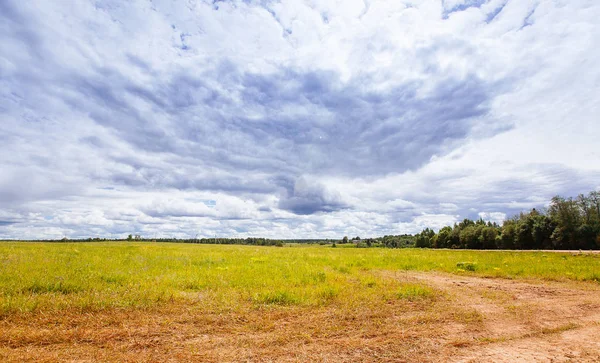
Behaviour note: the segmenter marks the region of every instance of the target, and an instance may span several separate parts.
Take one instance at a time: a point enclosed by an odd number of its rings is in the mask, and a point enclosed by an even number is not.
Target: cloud
[[[560,4],[548,1],[480,0],[345,2],[343,9],[333,2],[209,1],[109,1],[30,4],[11,0],[0,3],[0,141],[4,147],[0,159],[0,220],[19,222],[1,225],[0,238],[50,237],[125,234],[135,231],[149,235],[259,235],[297,237],[404,233],[484,213],[510,214],[541,204],[554,194],[575,195],[598,186],[600,158],[596,145],[600,132],[597,122],[600,47],[599,5],[583,0]],[[216,206],[206,206],[205,200],[216,200]]]
[[[324,185],[316,183],[306,178],[299,178],[295,183],[293,188],[290,193],[281,199],[279,203],[279,208],[298,214],[311,214],[319,212],[332,212],[348,207],[343,201],[340,194],[325,187]]]
[[[506,220],[506,213],[500,212],[479,212],[478,214],[480,218],[481,218],[486,221],[494,222],[500,224],[505,220]]]

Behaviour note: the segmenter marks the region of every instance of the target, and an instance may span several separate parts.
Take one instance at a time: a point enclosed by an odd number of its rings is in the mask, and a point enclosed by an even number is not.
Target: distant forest
[[[441,228],[438,233],[428,227],[416,235],[404,234],[362,239],[358,236],[351,238],[346,236],[341,239],[273,239],[249,237],[245,238],[192,238],[188,239],[168,238],[144,238],[139,235],[129,235],[126,241],[192,243],[207,244],[226,244],[268,246],[283,246],[290,243],[330,245],[332,247],[349,247],[368,248],[372,247],[395,248],[409,248],[494,249],[531,250],[533,249],[580,250],[600,249],[600,192],[593,191],[586,195],[582,194],[575,198],[565,198],[557,196],[552,199],[547,210],[540,210],[535,208],[528,212],[523,212],[504,221],[501,225],[480,219],[476,220],[465,219],[459,223]],[[64,238],[60,240],[44,240],[50,242],[94,242],[123,240],[100,238],[74,239]]]
[[[485,249],[555,249],[559,250],[600,249],[600,192],[593,191],[586,195],[581,194],[576,198],[565,198],[557,196],[552,199],[547,210],[541,210],[533,209],[526,213],[522,213],[504,221],[502,226],[495,223],[486,222],[481,219],[476,221],[465,219],[461,222],[441,229],[436,234],[432,229],[427,228],[415,236],[415,247],[434,248]]]

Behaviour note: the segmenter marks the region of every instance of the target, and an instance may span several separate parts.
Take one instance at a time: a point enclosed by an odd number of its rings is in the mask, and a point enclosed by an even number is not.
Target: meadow
[[[4,243],[0,245],[0,314],[64,309],[94,310],[115,307],[143,307],[179,300],[202,300],[206,309],[223,310],[270,305],[320,306],[335,303],[350,307],[360,304],[375,303],[399,297],[411,298],[413,294],[434,294],[424,286],[404,285],[383,275],[380,271],[436,271],[490,277],[565,280],[600,281],[600,255],[572,253],[473,251],[406,249],[402,250],[337,248],[322,246],[260,247],[252,246],[139,243],[109,243]]]
[[[573,253],[363,248],[333,248],[329,246],[299,245],[272,247],[134,242],[60,243],[8,242],[0,244],[0,323],[5,325],[0,330],[0,356],[5,360],[23,360],[52,352],[48,359],[84,358],[93,353],[97,360],[162,360],[167,352],[179,351],[181,360],[225,361],[275,359],[280,360],[302,360],[323,353],[322,360],[359,361],[374,354],[384,354],[382,359],[425,359],[437,349],[450,349],[448,355],[461,347],[507,339],[506,331],[496,332],[490,324],[489,304],[514,323],[514,334],[555,333],[580,327],[578,316],[546,326],[555,312],[556,320],[567,317],[564,312],[544,310],[554,304],[545,295],[531,300],[522,291],[557,288],[553,296],[560,298],[563,291],[584,291],[577,300],[556,302],[561,305],[586,303],[592,311],[600,300],[600,254]],[[180,336],[176,340],[164,338],[173,332],[165,328],[175,322]],[[402,342],[397,336],[409,332],[412,338]],[[215,333],[228,343],[214,343]],[[131,326],[146,327],[133,335]],[[371,350],[364,351],[365,342],[370,339]],[[329,346],[330,339],[338,339],[339,345]],[[537,304],[544,318],[531,308]],[[488,302],[473,307],[472,301]],[[199,336],[207,338],[207,342],[197,342]],[[139,347],[139,339],[147,341]]]

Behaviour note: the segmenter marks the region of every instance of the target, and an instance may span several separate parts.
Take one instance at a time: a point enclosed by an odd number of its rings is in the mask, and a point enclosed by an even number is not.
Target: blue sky
[[[0,4],[0,238],[120,237],[132,233],[148,237],[247,236],[294,238],[369,236],[418,232],[425,227],[439,228],[466,217],[498,221],[527,208],[543,207],[554,194],[570,196],[600,188],[600,5],[596,0],[296,1],[100,1],[6,1]]]

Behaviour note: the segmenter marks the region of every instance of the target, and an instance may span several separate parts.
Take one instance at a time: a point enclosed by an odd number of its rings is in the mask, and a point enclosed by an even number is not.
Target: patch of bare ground
[[[473,309],[482,315],[482,325],[477,329],[471,330],[456,322],[449,324],[444,338],[446,343],[440,354],[441,360],[455,362],[600,362],[600,286],[594,283],[568,282],[554,282],[535,280],[526,281],[521,280],[494,279],[431,273],[400,273],[398,279],[423,282],[447,292],[450,304],[462,309]]]
[[[436,273],[380,272],[384,277],[404,283],[426,284],[436,291],[434,298],[412,299],[392,299],[373,306],[367,304],[350,309],[338,303],[316,308],[300,307],[245,307],[235,311],[218,312],[205,309],[200,299],[173,303],[150,309],[126,310],[113,309],[96,312],[63,311],[58,313],[34,313],[7,316],[0,320],[0,362],[38,361],[43,362],[65,361],[78,362],[175,362],[180,361],[219,362],[306,362],[569,362],[600,362],[600,285],[594,283],[530,281],[480,278]]]

